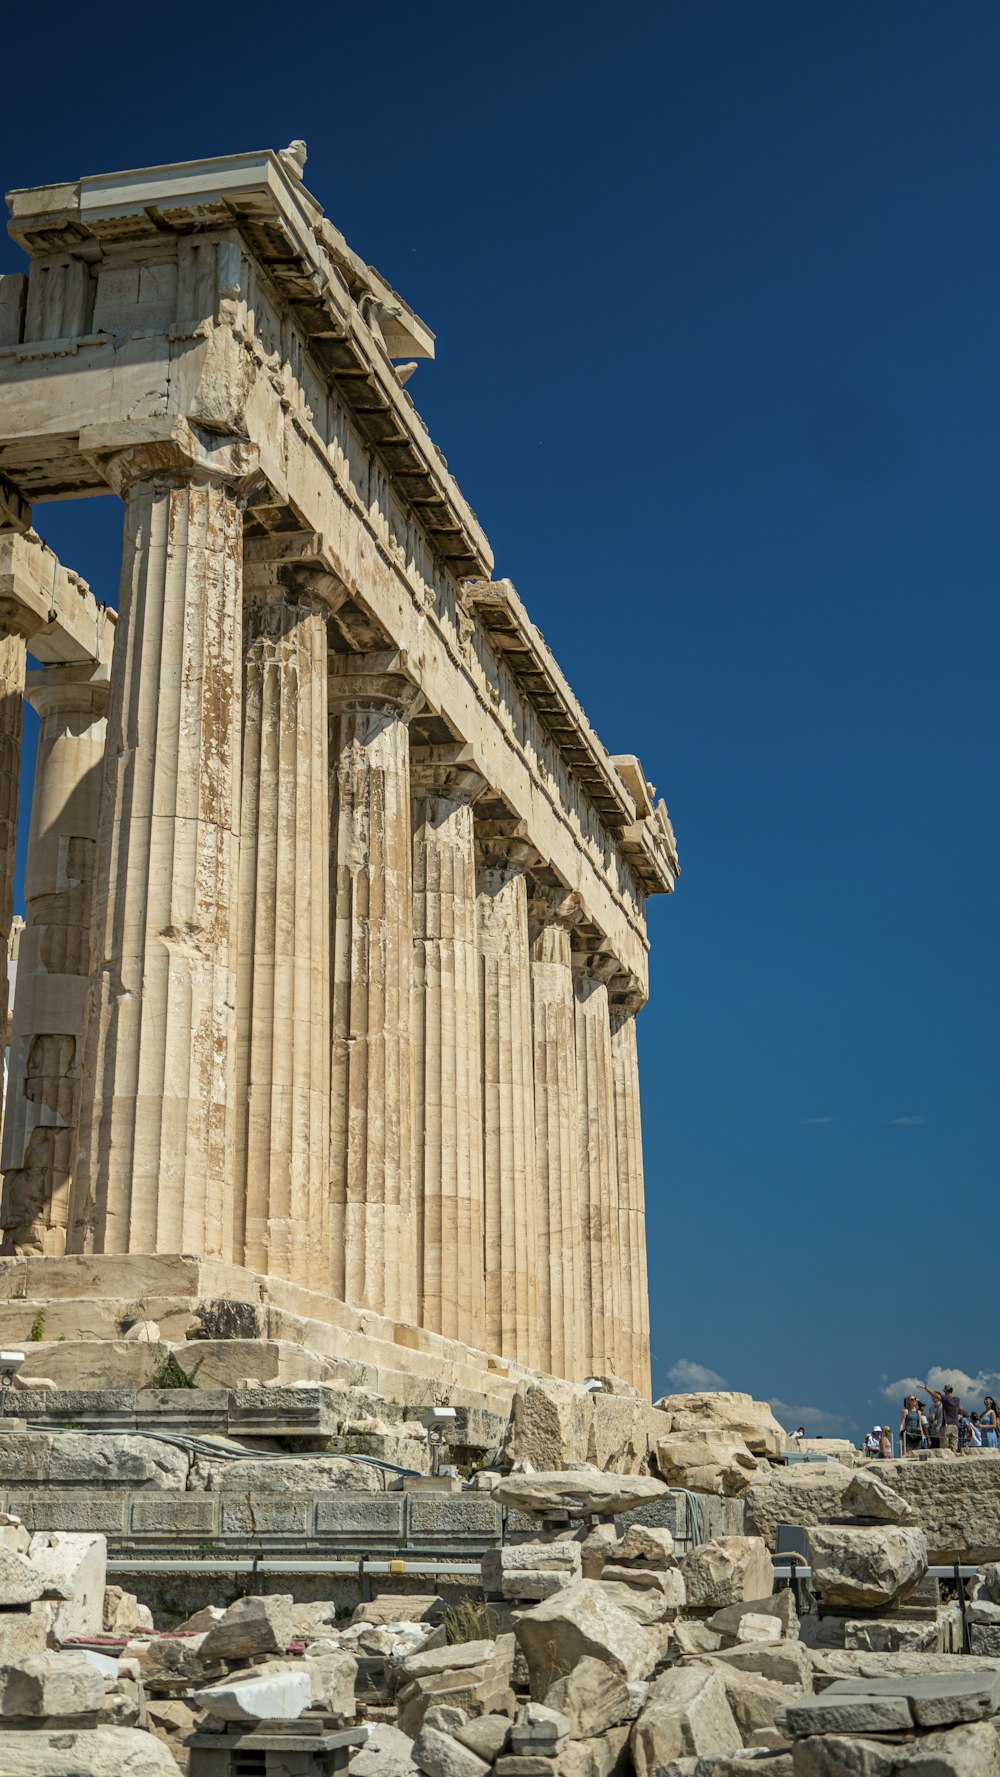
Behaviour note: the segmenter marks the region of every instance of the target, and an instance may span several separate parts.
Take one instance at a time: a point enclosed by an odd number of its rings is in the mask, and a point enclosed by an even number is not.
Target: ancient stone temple
[[[138,1295],[139,1255],[177,1258],[171,1290],[199,1264],[228,1299],[274,1303],[308,1323],[445,1355],[467,1347],[466,1367],[519,1366],[573,1379],[610,1374],[648,1391],[649,1355],[636,1015],[647,995],[646,897],[673,889],[678,867],[670,822],[634,756],[606,753],[509,581],[495,578],[488,542],[415,409],[407,384],[434,337],[400,297],[355,254],[302,183],[303,145],[104,176],[10,194],[11,229],[28,267],[0,280],[0,925],[11,932],[22,699],[41,716],[2,1150],[4,1252],[28,1263],[27,1295]],[[38,540],[43,503],[113,490],[123,503],[122,579],[110,610]]]

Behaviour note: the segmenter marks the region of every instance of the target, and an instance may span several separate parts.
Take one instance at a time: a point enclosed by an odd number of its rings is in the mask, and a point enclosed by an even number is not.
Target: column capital
[[[347,589],[329,560],[325,539],[321,533],[292,530],[273,532],[267,536],[251,538],[244,543],[244,586],[246,594],[259,601],[285,601],[289,606],[307,611],[318,610],[330,615],[336,613],[347,599]]]
[[[585,917],[582,899],[578,891],[568,890],[561,885],[551,885],[535,881],[530,885],[528,896],[528,918],[533,929],[551,925],[557,925],[569,931],[577,927]]]
[[[572,965],[575,977],[582,982],[608,986],[620,971],[620,965],[617,958],[598,943],[575,946],[572,955]]]
[[[332,714],[350,710],[367,710],[394,714],[406,722],[416,713],[423,703],[422,692],[409,675],[406,652],[400,649],[368,653],[331,654],[329,661],[329,695]]]
[[[628,1017],[634,1017],[646,1003],[647,993],[637,978],[632,973],[620,970],[608,982],[609,1002],[613,1019],[619,1023]]]
[[[230,488],[236,498],[247,498],[259,474],[259,452],[257,446],[244,439],[212,434],[178,419],[167,430],[160,421],[113,428],[91,427],[81,433],[81,453],[98,462],[102,472],[116,493],[125,499],[135,486],[150,481],[164,485],[205,481]]]
[[[437,795],[456,804],[473,805],[489,787],[486,779],[473,762],[473,750],[462,742],[451,745],[410,746],[411,785],[415,795]]]
[[[29,671],[25,676],[25,697],[40,718],[52,712],[74,712],[98,717],[106,713],[110,696],[110,669],[108,664],[93,665],[82,663],[50,666]]]

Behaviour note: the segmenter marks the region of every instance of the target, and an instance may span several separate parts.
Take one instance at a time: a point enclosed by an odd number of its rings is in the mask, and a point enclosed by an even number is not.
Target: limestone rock
[[[912,1725],[910,1710],[905,1698],[891,1695],[867,1695],[862,1693],[834,1694],[835,1686],[820,1695],[793,1700],[783,1711],[783,1722],[790,1735],[800,1737],[816,1734],[908,1733]]]
[[[845,1679],[836,1681],[825,1689],[822,1695],[824,1699],[844,1699],[861,1695],[900,1698],[905,1700],[915,1726],[926,1729],[991,1718],[1000,1712],[1000,1668],[991,1672],[972,1672],[961,1670],[944,1673],[931,1673],[869,1679]]]
[[[148,1692],[185,1692],[192,1683],[200,1683],[204,1676],[200,1656],[200,1645],[205,1638],[199,1635],[185,1640],[155,1637],[147,1641],[129,1642],[124,1653],[137,1661],[144,1686]]]
[[[428,1777],[487,1777],[489,1766],[467,1747],[450,1735],[425,1723],[413,1745],[412,1754],[415,1765]]]
[[[531,1702],[518,1710],[510,1734],[511,1751],[517,1756],[537,1755],[554,1758],[570,1736],[570,1721],[567,1715],[559,1710],[539,1702]]]
[[[307,1646],[303,1661],[309,1672],[314,1705],[333,1715],[349,1719],[355,1716],[355,1691],[357,1672],[357,1661],[349,1654],[333,1650],[319,1651]]]
[[[813,1589],[827,1606],[869,1608],[884,1607],[909,1592],[924,1577],[928,1562],[926,1538],[921,1530],[888,1525],[876,1529],[835,1526],[815,1526],[809,1532]]]
[[[411,1777],[417,1769],[412,1757],[413,1740],[398,1728],[386,1723],[370,1724],[367,1742],[351,1759],[349,1767],[353,1777]]]
[[[202,1607],[178,1626],[177,1633],[195,1633],[204,1634],[222,1620],[226,1613],[224,1607],[209,1604]]]
[[[503,1454],[505,1464],[528,1464],[537,1471],[552,1472],[578,1464],[586,1464],[608,1472],[631,1473],[643,1470],[656,1437],[669,1429],[662,1415],[634,1394],[591,1391],[567,1383],[524,1381],[519,1384],[512,1401]]]
[[[199,1457],[191,1474],[189,1491],[286,1493],[293,1492],[379,1492],[381,1485],[378,1472],[375,1468],[340,1457],[286,1458],[280,1461],[251,1458],[213,1462],[211,1458]]]
[[[79,1654],[45,1652],[29,1657],[19,1664],[0,1667],[0,1717],[65,1717],[96,1713],[104,1706],[104,1677],[89,1660]]]
[[[105,1586],[102,1614],[103,1627],[106,1634],[129,1634],[154,1628],[152,1613],[146,1605],[140,1603],[136,1596],[116,1585]]]
[[[684,1560],[682,1568],[689,1606],[718,1608],[767,1595],[773,1589],[773,1567],[763,1540],[759,1538],[734,1536],[713,1539],[696,1547]]]
[[[73,1636],[93,1636],[102,1634],[107,1562],[107,1542],[104,1535],[91,1533],[47,1532],[32,1536],[28,1558],[45,1579],[47,1584],[63,1591],[64,1601],[53,1607],[49,1629],[50,1636],[59,1642]]]
[[[660,1497],[667,1491],[664,1483],[650,1476],[605,1474],[595,1469],[579,1469],[574,1471],[508,1475],[493,1492],[493,1498],[499,1504],[529,1513],[568,1512],[572,1518],[592,1514],[611,1515],[630,1510]]]
[[[188,1759],[188,1750],[184,1743],[186,1738],[195,1729],[197,1713],[191,1702],[183,1698],[153,1697],[148,1699],[146,1705],[149,1730],[167,1747],[183,1768]]]
[[[653,1777],[659,1768],[671,1760],[683,1757],[733,1752],[742,1747],[742,1738],[726,1697],[725,1684],[717,1672],[692,1666],[675,1668],[654,1681],[648,1703],[633,1726],[630,1742],[636,1777]]]
[[[157,1323],[151,1320],[137,1320],[123,1333],[123,1339],[127,1342],[156,1343],[160,1341],[160,1329]]]
[[[1000,1777],[1000,1737],[992,1723],[976,1723],[922,1736],[917,1742],[901,1745],[894,1739],[877,1740],[856,1736],[817,1734],[795,1742],[793,1765],[794,1777],[911,1777],[969,1777]]]
[[[561,1712],[569,1719],[571,1737],[575,1739],[589,1739],[601,1734],[609,1728],[629,1719],[631,1714],[629,1689],[623,1677],[605,1663],[590,1656],[584,1656],[571,1670],[555,1681],[544,1698],[546,1706]]]
[[[492,1712],[513,1716],[515,1705],[514,1693],[510,1688],[510,1660],[504,1656],[497,1656],[476,1666],[431,1673],[410,1681],[397,1694],[398,1725],[414,1738],[419,1732],[430,1708],[444,1706],[462,1709],[468,1717]]]
[[[498,1652],[496,1641],[484,1639],[418,1651],[405,1657],[401,1663],[401,1672],[406,1681],[443,1672],[478,1667],[495,1659]]]
[[[582,1580],[520,1616],[514,1631],[527,1662],[532,1697],[541,1702],[556,1681],[568,1673],[583,1658],[592,1657],[611,1667],[627,1681],[645,1678],[654,1669],[657,1647],[643,1628],[611,1600],[600,1582]]]
[[[238,1722],[251,1721],[296,1720],[313,1701],[309,1669],[303,1660],[298,1668],[284,1667],[279,1670],[256,1670],[249,1676],[232,1678],[195,1692],[195,1702],[221,1720]]]
[[[597,1523],[591,1528],[580,1546],[581,1556],[582,1578],[599,1579],[606,1560],[614,1559],[621,1545],[615,1525],[609,1523]]]
[[[655,1408],[669,1418],[671,1432],[707,1431],[734,1435],[743,1440],[754,1455],[771,1458],[783,1456],[790,1447],[790,1439],[775,1417],[768,1403],[756,1401],[747,1394],[722,1391],[706,1391],[665,1396],[655,1403]]]
[[[417,1595],[384,1593],[374,1599],[362,1602],[355,1607],[350,1620],[352,1624],[362,1623],[385,1624],[403,1621],[418,1622],[440,1614],[444,1607],[444,1601],[439,1594]]]
[[[293,1600],[291,1595],[277,1594],[264,1596],[246,1596],[236,1600],[226,1611],[221,1620],[208,1631],[200,1649],[201,1661],[207,1665],[219,1659],[240,1659],[259,1654],[284,1653],[291,1638],[293,1618]]]
[[[168,1748],[154,1735],[137,1729],[102,1726],[94,1729],[69,1730],[63,1729],[5,1730],[0,1736],[0,1777],[178,1777],[178,1765]]]
[[[609,1728],[605,1733],[588,1739],[572,1740],[551,1764],[551,1777],[631,1777],[632,1766],[629,1751],[630,1727],[625,1725]]]
[[[638,1585],[608,1578],[609,1569],[605,1567],[605,1577],[599,1583],[608,1600],[645,1627],[662,1625],[675,1617],[684,1600],[684,1589],[682,1575],[672,1572],[657,1576],[665,1581],[674,1582],[665,1589]]]
[[[727,1497],[738,1497],[746,1492],[759,1467],[758,1461],[741,1438],[718,1435],[695,1435],[680,1431],[658,1439],[655,1453],[657,1470],[667,1485]]]
[[[781,1625],[777,1618],[763,1613],[747,1612],[741,1620],[739,1640],[743,1644],[755,1642],[772,1644],[782,1639]]]
[[[895,1524],[913,1524],[916,1515],[908,1501],[868,1469],[861,1469],[853,1475],[843,1494],[842,1507],[849,1514]]]

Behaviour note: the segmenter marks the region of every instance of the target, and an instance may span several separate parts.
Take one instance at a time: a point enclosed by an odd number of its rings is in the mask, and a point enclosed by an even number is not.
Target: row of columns
[[[9,1118],[4,1145],[6,1242],[79,1251],[197,1251],[233,1260],[559,1375],[616,1372],[648,1388],[643,1195],[634,1015],[614,960],[575,942],[576,900],[530,882],[539,857],[521,839],[475,819],[484,782],[457,757],[411,760],[409,723],[420,697],[410,680],[369,655],[328,655],[327,610],[305,582],[267,565],[243,569],[242,489],[238,476],[173,471],[135,451],[111,466],[125,505],[125,547],[108,711],[42,673],[54,719],[52,744],[39,748],[31,867],[76,886],[27,898],[29,958],[58,915],[79,932],[67,972],[78,971],[69,1043],[48,1059],[47,1126],[79,1134],[27,1184],[28,1148]],[[0,847],[8,836],[10,894],[16,814],[5,823],[9,713],[0,694]],[[51,794],[56,755],[76,778],[86,817],[66,822],[70,797]],[[102,790],[96,790],[94,746],[104,755]],[[30,1065],[18,1101],[31,1097]]]

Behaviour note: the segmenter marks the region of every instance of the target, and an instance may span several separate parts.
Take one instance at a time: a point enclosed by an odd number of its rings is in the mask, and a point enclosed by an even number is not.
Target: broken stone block
[[[49,1629],[50,1638],[60,1641],[76,1636],[89,1637],[103,1633],[103,1612],[107,1563],[107,1543],[105,1535],[92,1533],[49,1532],[33,1535],[27,1558],[43,1576],[47,1585],[62,1592],[64,1600],[52,1607]]]
[[[351,1623],[421,1623],[432,1617],[439,1617],[444,1608],[444,1599],[436,1592],[411,1592],[400,1594],[393,1592],[384,1592],[377,1598],[369,1598],[362,1604],[355,1604],[351,1619]]]
[[[310,1675],[314,1705],[330,1714],[349,1719],[356,1714],[355,1697],[357,1662],[350,1654],[332,1650],[319,1652],[307,1646],[303,1661]]]
[[[491,1765],[509,1746],[511,1722],[507,1716],[488,1714],[474,1718],[453,1730],[456,1739],[482,1759]]]
[[[672,1669],[653,1683],[648,1702],[633,1726],[630,1742],[636,1777],[653,1777],[659,1768],[671,1760],[683,1757],[733,1752],[742,1747],[740,1732],[728,1703],[723,1680],[718,1673],[704,1667],[684,1666]]]
[[[914,1723],[921,1728],[932,1728],[989,1718],[1000,1712],[1000,1671],[974,1672],[961,1669],[947,1672],[891,1676],[880,1679],[848,1679],[836,1681],[823,1691],[822,1697],[848,1697],[863,1694],[899,1697],[905,1699]]]
[[[886,1607],[910,1591],[925,1575],[928,1559],[926,1538],[921,1530],[886,1524],[877,1528],[817,1526],[808,1530],[812,1572],[812,1587],[827,1606],[865,1608]]]
[[[675,1558],[674,1537],[668,1528],[634,1523],[628,1526],[624,1537],[612,1555],[617,1562],[638,1562],[647,1567],[665,1568],[673,1565]]]
[[[782,1640],[782,1625],[778,1619],[763,1613],[747,1612],[740,1621],[740,1641],[745,1644],[753,1642],[773,1644]]]
[[[527,1661],[532,1697],[541,1702],[554,1683],[585,1657],[593,1657],[620,1673],[627,1681],[648,1677],[656,1663],[657,1647],[645,1630],[611,1598],[603,1583],[583,1580],[521,1615],[514,1631]]]
[[[111,1634],[130,1634],[140,1631],[152,1631],[154,1627],[152,1614],[148,1607],[140,1603],[136,1596],[116,1585],[105,1586],[102,1614],[103,1632]]]
[[[796,1701],[801,1693],[791,1686],[781,1684],[758,1673],[719,1665],[718,1669],[725,1688],[727,1700],[745,1744],[756,1731],[772,1727],[785,1704]]]
[[[739,1497],[746,1492],[760,1466],[742,1439],[736,1437],[696,1436],[681,1433],[659,1438],[656,1447],[656,1464],[658,1472],[669,1486],[726,1497]]]
[[[9,1548],[0,1546],[0,1607],[18,1606],[39,1600],[46,1590],[46,1581],[42,1574],[26,1557]]]
[[[781,1718],[789,1736],[800,1737],[825,1733],[856,1734],[908,1732],[913,1724],[906,1698],[891,1695],[835,1694],[835,1687],[829,1687],[822,1695],[804,1697],[786,1706]]]
[[[532,1702],[517,1711],[510,1733],[511,1750],[515,1756],[530,1756],[555,1757],[570,1737],[570,1719],[562,1712],[539,1702]]]
[[[100,1726],[92,1729],[5,1729],[0,1736],[0,1777],[178,1777],[178,1766],[172,1754],[159,1738],[146,1731],[130,1728]]]
[[[280,1670],[254,1671],[250,1676],[234,1678],[197,1690],[193,1700],[220,1720],[239,1722],[282,1720],[295,1720],[312,1704],[312,1691],[309,1671],[304,1660],[297,1668],[285,1667]]]
[[[644,1627],[649,1628],[674,1620],[678,1606],[660,1590],[645,1586],[640,1586],[604,1577],[599,1583],[608,1599],[631,1616]],[[672,1580],[674,1575],[667,1573],[659,1577]],[[609,1573],[605,1567],[605,1576]]]
[[[620,1583],[637,1589],[657,1592],[667,1605],[674,1609],[683,1607],[687,1601],[686,1587],[683,1574],[678,1566],[663,1568],[643,1567],[636,1563],[627,1565],[614,1562],[605,1563],[601,1583]]]
[[[935,1652],[939,1649],[941,1633],[937,1619],[897,1621],[877,1618],[843,1619],[843,1644],[846,1650]]]
[[[654,1404],[656,1410],[667,1415],[670,1431],[733,1435],[742,1438],[754,1455],[768,1458],[781,1457],[791,1448],[788,1436],[780,1425],[768,1403],[756,1401],[749,1395],[733,1391],[701,1391],[665,1396]]]
[[[29,1657],[19,1664],[0,1667],[0,1717],[69,1717],[96,1713],[103,1707],[105,1698],[104,1676],[86,1657],[68,1652],[44,1652]]]
[[[498,1654],[497,1641],[483,1639],[458,1644],[420,1650],[405,1657],[400,1664],[401,1675],[407,1681],[445,1672],[477,1667],[495,1659]]]
[[[460,1709],[470,1716],[494,1713],[512,1716],[516,1705],[510,1682],[511,1660],[505,1656],[495,1656],[479,1665],[430,1673],[412,1680],[397,1693],[398,1725],[413,1738],[419,1733],[427,1713],[432,1707],[445,1706]]]
[[[21,1554],[26,1554],[30,1544],[30,1535],[20,1519],[11,1514],[0,1512],[0,1546]]]
[[[179,1698],[155,1697],[149,1699],[146,1705],[148,1728],[171,1752],[182,1769],[188,1756],[185,1739],[195,1728],[197,1712],[189,1701]]]
[[[0,1609],[0,1665],[17,1664],[32,1655],[46,1651],[47,1645],[51,1606],[43,1602],[35,1602],[24,1608]]]
[[[504,1754],[496,1762],[494,1767],[495,1777],[554,1777],[555,1766],[554,1761],[547,1759],[544,1755],[522,1754]]]
[[[608,1516],[627,1511],[661,1497],[667,1490],[664,1483],[650,1476],[607,1474],[595,1469],[583,1469],[563,1472],[507,1475],[492,1493],[496,1503],[528,1513],[548,1514],[554,1512],[566,1512],[571,1518],[595,1514]]]
[[[580,1546],[581,1552],[582,1578],[600,1579],[605,1561],[614,1559],[621,1545],[614,1525],[609,1523],[598,1523],[593,1526]]]
[[[149,1692],[184,1692],[193,1683],[200,1683],[204,1677],[200,1653],[201,1636],[181,1640],[167,1637],[155,1636],[147,1640],[139,1640],[128,1643],[125,1650],[125,1656],[136,1660],[144,1687]]]
[[[760,1644],[738,1644],[732,1648],[722,1649],[710,1657],[714,1668],[726,1667],[738,1671],[755,1672],[776,1683],[795,1689],[808,1690],[812,1688],[813,1667],[809,1652],[800,1642],[782,1642],[774,1645]]]
[[[688,1605],[697,1608],[717,1608],[765,1596],[773,1587],[773,1567],[763,1539],[755,1537],[728,1536],[713,1539],[698,1546],[685,1558],[682,1567]]]
[[[555,1681],[544,1697],[545,1706],[563,1713],[570,1722],[569,1732],[573,1739],[589,1739],[630,1718],[631,1706],[629,1688],[621,1674],[600,1660],[586,1655],[569,1671]]]
[[[429,1725],[425,1722],[413,1745],[412,1754],[415,1765],[428,1777],[487,1777],[489,1765],[451,1735]]]
[[[773,1616],[780,1623],[784,1639],[799,1639],[799,1620],[793,1593],[787,1587],[766,1597],[742,1602],[723,1607],[712,1614],[707,1621],[707,1627],[725,1637],[741,1640],[740,1624],[744,1615],[748,1613]]]
[[[914,1523],[915,1516],[913,1508],[906,1499],[866,1468],[855,1473],[843,1494],[842,1507],[847,1514],[874,1519],[882,1522],[898,1524]]]
[[[954,1777],[1000,1777],[1000,1740],[992,1723],[976,1723],[928,1734],[908,1746],[895,1740],[819,1734],[795,1741],[793,1764],[794,1777],[911,1777]]]
[[[629,1724],[609,1728],[604,1734],[587,1739],[571,1740],[550,1767],[551,1777],[631,1777],[632,1766],[629,1751]]]
[[[225,1614],[225,1608],[209,1604],[200,1609],[178,1626],[177,1633],[205,1633],[221,1621]]]
[[[246,1596],[236,1600],[226,1611],[222,1619],[208,1631],[200,1649],[201,1661],[208,1665],[219,1659],[240,1659],[266,1653],[284,1653],[292,1636],[293,1602],[291,1595],[278,1594],[262,1596]]]

